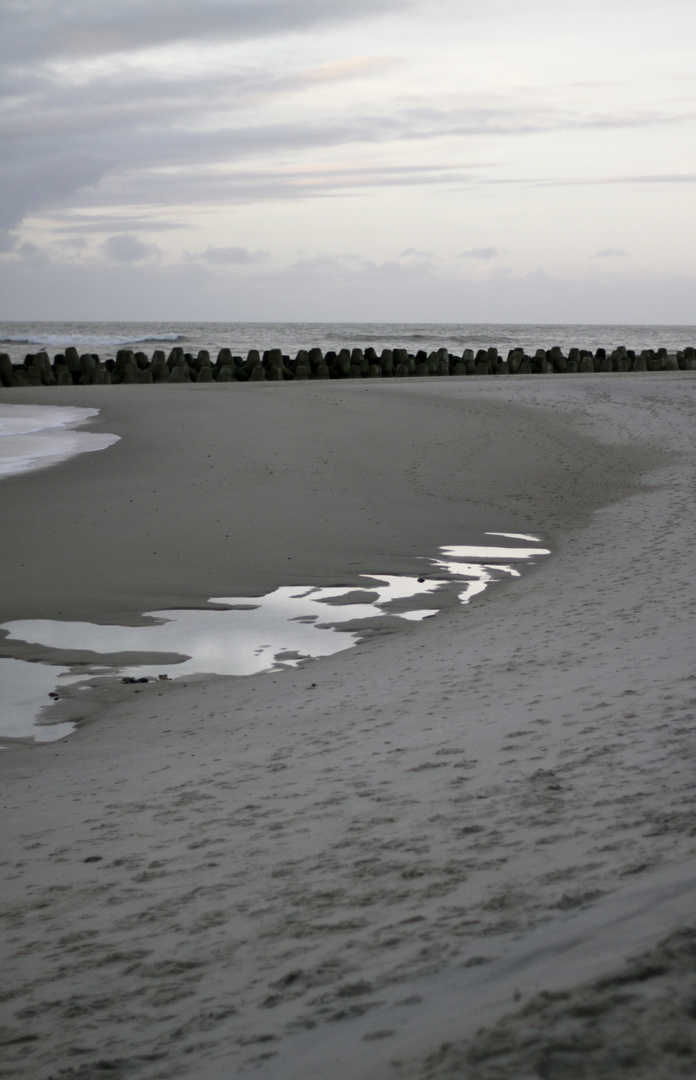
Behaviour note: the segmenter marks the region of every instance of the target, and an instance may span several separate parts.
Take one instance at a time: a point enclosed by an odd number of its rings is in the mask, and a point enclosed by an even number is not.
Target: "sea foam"
[[[121,439],[118,435],[102,433],[98,434],[73,430],[78,426],[99,414],[99,409],[72,407],[15,405],[0,404],[0,478],[16,475],[61,462],[81,453],[103,450]]]

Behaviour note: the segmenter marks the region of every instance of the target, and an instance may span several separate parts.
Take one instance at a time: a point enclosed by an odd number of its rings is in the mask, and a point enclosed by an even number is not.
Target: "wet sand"
[[[77,733],[57,745],[12,747],[0,755],[4,813],[2,909],[7,943],[0,1025],[7,1077],[97,1076],[107,1067],[123,1078],[259,1076],[281,1078],[518,1077],[547,1062],[547,1076],[622,1075],[611,1046],[640,1045],[652,1016],[666,1034],[625,1075],[672,1076],[689,1060],[686,993],[696,857],[693,495],[696,382],[690,373],[479,381],[210,387],[115,387],[2,392],[0,400],[101,407],[97,429],[121,435],[115,447],[1,484],[0,544],[14,561],[3,595],[2,619],[61,617],[133,622],[144,609],[200,605],[211,595],[250,595],[287,583],[351,584],[359,573],[413,571],[413,560],[445,545],[478,541],[483,531],[532,532],[554,553],[526,575],[425,623],[378,634],[346,653],[277,674],[123,688],[100,695]],[[677,930],[677,947],[662,946],[658,976],[633,980],[629,1002],[595,980],[620,977],[627,958],[648,952]],[[550,1019],[536,994],[565,991]],[[571,1053],[566,1035],[571,1018],[582,1030]]]
[[[564,419],[549,415],[542,427],[524,406],[511,414],[508,395],[483,395],[451,382],[387,380],[382,385],[360,383],[88,387],[0,391],[2,403],[69,404],[102,409],[99,419],[82,430],[118,434],[122,441],[97,457],[82,454],[61,467],[3,481],[0,550],[13,553],[13,572],[4,583],[2,619],[59,617],[127,621],[145,610],[197,605],[212,595],[258,595],[285,583],[357,583],[359,574],[413,569],[413,557],[436,555],[441,544],[479,542],[483,530],[554,532],[568,515],[577,522],[593,505],[596,478],[574,477],[577,496],[562,512],[542,496],[546,484],[557,484],[563,456],[582,457],[599,472],[603,459],[589,439],[573,432]],[[622,482],[609,470],[602,482],[618,493]]]

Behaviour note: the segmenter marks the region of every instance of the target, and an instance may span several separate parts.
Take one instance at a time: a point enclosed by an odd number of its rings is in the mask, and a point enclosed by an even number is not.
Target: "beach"
[[[101,410],[85,430],[117,434],[114,446],[0,482],[0,540],[4,557],[1,622],[33,618],[137,625],[148,610],[204,607],[211,596],[258,596],[282,585],[360,585],[364,574],[411,574],[444,545],[477,543],[487,531],[535,535],[552,551],[549,557],[470,602],[417,624],[379,626],[353,649],[272,674],[104,686],[89,695],[76,733],[52,745],[6,744],[1,753],[3,962],[0,1078],[218,1079],[252,1075],[274,1080],[438,1080],[445,1077],[674,1077],[693,1072],[696,863],[696,676],[693,666],[696,382],[692,372],[644,374],[206,385],[44,387],[0,390],[0,403],[74,405]],[[0,640],[0,655],[43,660],[45,650]]]

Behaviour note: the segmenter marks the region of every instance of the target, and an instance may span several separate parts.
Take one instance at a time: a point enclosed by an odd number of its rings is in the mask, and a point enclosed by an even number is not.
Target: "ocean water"
[[[600,347],[611,349],[622,345],[633,350],[667,348],[670,352],[696,345],[696,326],[504,324],[346,323],[88,322],[0,322],[0,352],[7,352],[15,363],[21,362],[27,354],[45,347],[52,356],[72,344],[80,351],[96,352],[105,360],[121,347],[139,349],[149,354],[157,348],[168,349],[177,345],[194,354],[200,349],[208,349],[213,356],[224,346],[243,356],[251,349],[281,348],[287,355],[294,355],[299,349],[315,347],[337,351],[345,347],[406,348],[409,352],[432,351],[444,346],[454,355],[466,349],[496,346],[502,354],[514,347],[521,347],[528,353],[558,345],[565,351],[573,347],[595,350]]]

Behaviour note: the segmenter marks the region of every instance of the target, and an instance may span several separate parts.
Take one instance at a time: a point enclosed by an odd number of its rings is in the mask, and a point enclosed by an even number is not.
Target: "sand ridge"
[[[8,943],[2,1018],[6,1077],[97,1076],[103,1068],[127,1078],[262,1076],[277,1078],[466,1075],[465,1023],[417,1025],[441,979],[472,978],[548,927],[550,936],[577,915],[602,923],[602,907],[628,887],[679,873],[696,855],[696,805],[693,778],[696,683],[693,673],[693,384],[687,376],[542,380],[524,385],[466,384],[465,413],[479,418],[483,447],[475,482],[463,492],[443,465],[456,445],[457,433],[439,418],[422,425],[422,450],[391,483],[414,489],[441,529],[450,503],[537,528],[554,549],[553,558],[460,611],[366,641],[348,653],[276,675],[123,689],[120,700],[53,748],[14,749],[0,758],[7,817],[3,847],[3,915]],[[655,941],[678,929],[687,948],[694,894],[686,887],[655,926]],[[529,1033],[529,1023],[509,1020],[505,1029],[507,1066],[483,1076],[514,1076],[537,1059],[514,1055]],[[434,381],[408,391],[424,416],[463,415]],[[504,1014],[518,1014],[543,987],[523,974]],[[683,987],[690,971],[679,948],[660,976],[668,987]],[[625,960],[619,935],[596,962],[621,970]],[[632,1026],[628,1009],[607,1022],[600,1044]],[[374,399],[392,423],[391,388],[380,386]],[[408,1019],[389,1024],[389,1008]],[[575,994],[572,965],[565,986]],[[591,962],[581,977],[590,986]]]

